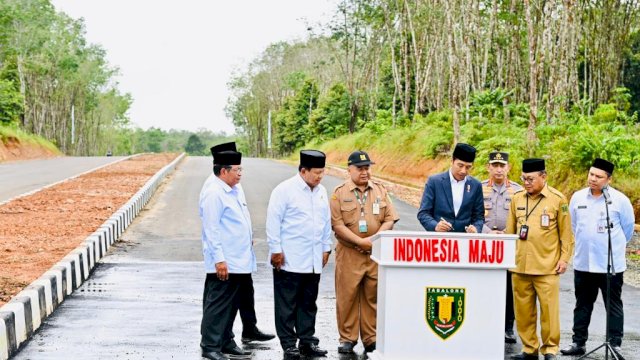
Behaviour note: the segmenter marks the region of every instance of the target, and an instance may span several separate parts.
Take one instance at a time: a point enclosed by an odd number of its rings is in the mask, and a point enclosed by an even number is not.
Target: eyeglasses
[[[538,177],[527,177],[521,176],[520,179],[523,183],[528,183],[530,184],[534,182],[537,178]]]
[[[241,167],[237,167],[239,168],[231,168],[229,169],[230,173],[232,171],[238,172],[236,173],[241,173],[243,172],[243,168]]]

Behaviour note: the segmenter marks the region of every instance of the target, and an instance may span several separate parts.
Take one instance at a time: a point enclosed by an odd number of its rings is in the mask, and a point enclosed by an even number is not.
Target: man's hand
[[[372,248],[372,244],[371,237],[364,237],[366,238],[361,238],[358,244],[357,245],[357,249],[364,253],[368,253],[370,252]]]
[[[438,223],[435,228],[435,231],[440,232],[447,232],[452,230],[452,224],[443,219],[441,219]]]
[[[330,252],[324,252],[323,255],[323,260],[322,264],[323,268],[325,267],[328,262],[330,254]]]
[[[284,264],[284,254],[282,253],[273,253],[271,256],[271,263],[273,267],[277,270],[281,270],[280,269]]]
[[[560,260],[557,265],[555,269],[556,273],[558,274],[562,274],[566,271],[568,264],[567,266],[567,262]]]
[[[504,234],[504,231],[498,230],[491,230],[490,233],[493,234]]]
[[[228,269],[227,265],[225,261],[223,261],[215,264],[217,277],[219,280],[224,281],[228,280]]]
[[[474,225],[470,225],[465,227],[465,231],[468,233],[476,233],[478,232],[475,226]]]

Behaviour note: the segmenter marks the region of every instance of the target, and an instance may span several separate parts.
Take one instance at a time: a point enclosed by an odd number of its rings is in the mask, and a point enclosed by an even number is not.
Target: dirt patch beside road
[[[77,246],[92,233],[118,209],[123,205],[157,172],[176,158],[178,154],[154,154],[140,156],[108,166],[96,171],[62,183],[29,196],[20,198],[0,206],[0,286],[0,307],[24,287],[36,279]]]

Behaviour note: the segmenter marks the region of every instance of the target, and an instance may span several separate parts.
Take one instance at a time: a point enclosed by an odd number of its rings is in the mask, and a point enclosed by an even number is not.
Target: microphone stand
[[[589,355],[604,347],[605,349],[605,360],[609,360],[609,354],[611,354],[611,359],[616,360],[624,360],[624,358],[613,350],[610,344],[610,330],[609,330],[611,306],[610,301],[610,286],[611,278],[615,272],[613,260],[611,237],[611,231],[612,225],[610,221],[609,208],[610,197],[608,194],[608,190],[606,187],[602,189],[602,194],[605,200],[606,218],[608,237],[608,255],[606,281],[606,287],[607,291],[605,300],[606,304],[606,324],[605,339],[604,343],[577,359],[581,360],[585,358]]]

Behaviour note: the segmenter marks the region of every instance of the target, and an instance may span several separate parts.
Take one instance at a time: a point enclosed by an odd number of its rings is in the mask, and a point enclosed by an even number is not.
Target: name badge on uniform
[[[606,220],[602,219],[600,219],[597,223],[597,232],[600,233],[604,233],[607,227],[606,224]]]
[[[372,213],[375,215],[379,215],[380,213],[380,204],[377,202],[376,201],[373,205],[373,209]]]
[[[519,239],[522,240],[527,240],[529,227],[525,224],[522,224],[520,230],[519,235]]]
[[[548,214],[545,213],[541,215],[541,227],[546,228],[548,228],[550,224],[550,218]]]
[[[361,219],[358,224],[359,232],[361,233],[365,233],[368,231],[367,228],[367,223],[365,219]]]

